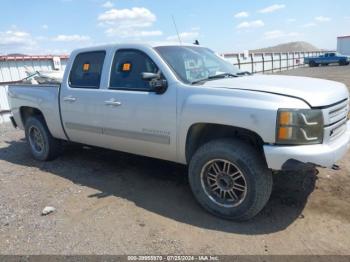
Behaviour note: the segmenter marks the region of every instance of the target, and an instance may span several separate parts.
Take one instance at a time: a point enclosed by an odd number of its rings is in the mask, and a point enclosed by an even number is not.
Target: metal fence
[[[0,86],[0,124],[6,122],[10,121],[9,120],[10,107],[8,101],[7,97],[7,93],[8,87],[6,86]]]
[[[327,52],[325,51],[315,51],[313,52],[304,52],[282,53],[253,53],[249,54],[241,53],[223,54],[222,57],[229,61],[243,71],[246,71],[252,73],[271,73],[305,66],[304,61],[304,57],[318,56]]]

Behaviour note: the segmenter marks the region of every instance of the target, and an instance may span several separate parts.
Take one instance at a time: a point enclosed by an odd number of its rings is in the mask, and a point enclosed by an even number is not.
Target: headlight
[[[315,144],[319,144],[323,142],[323,115],[321,110],[301,109],[303,110],[283,109],[279,109],[277,119],[276,142],[278,144],[292,145]]]

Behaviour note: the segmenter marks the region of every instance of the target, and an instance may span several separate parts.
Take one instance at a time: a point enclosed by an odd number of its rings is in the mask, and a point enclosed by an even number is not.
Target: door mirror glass
[[[145,72],[140,75],[142,75],[142,79],[146,81],[149,81],[149,85],[152,92],[154,92],[157,94],[162,94],[166,92],[168,85],[166,79],[163,78],[160,72],[156,73],[151,73]]]

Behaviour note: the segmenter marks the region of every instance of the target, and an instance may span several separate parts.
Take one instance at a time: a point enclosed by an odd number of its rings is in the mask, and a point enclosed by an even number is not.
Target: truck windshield
[[[218,56],[211,50],[203,47],[181,46],[162,46],[154,48],[173,70],[180,79],[185,83],[194,84],[212,79],[215,79],[227,77],[235,77],[242,74],[236,67]]]

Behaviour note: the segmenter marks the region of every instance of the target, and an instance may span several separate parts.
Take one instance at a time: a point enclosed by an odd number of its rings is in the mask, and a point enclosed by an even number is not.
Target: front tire
[[[30,149],[32,156],[36,159],[40,161],[49,161],[55,159],[61,152],[62,147],[61,146],[61,142],[53,137],[48,129],[44,118],[40,116],[30,117],[26,120],[25,127],[25,131],[26,139]]]
[[[341,60],[339,63],[340,66],[344,66],[348,65],[348,62],[344,60]]]
[[[206,210],[215,215],[227,219],[237,221],[243,221],[251,219],[261,211],[269,199],[272,189],[272,172],[268,169],[265,161],[255,148],[238,140],[226,139],[212,141],[199,148],[190,161],[189,170],[189,182],[194,195],[198,201]]]

